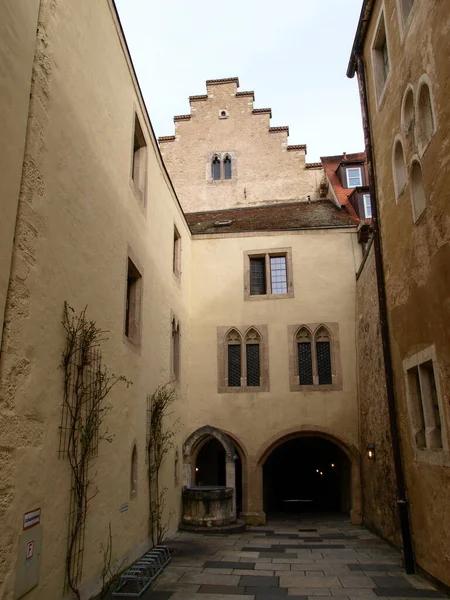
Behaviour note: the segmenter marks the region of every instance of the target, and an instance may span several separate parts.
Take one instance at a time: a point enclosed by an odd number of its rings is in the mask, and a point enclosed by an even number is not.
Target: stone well
[[[182,520],[183,524],[201,527],[220,527],[232,524],[236,520],[234,515],[233,504],[233,488],[229,487],[215,487],[203,486],[201,487],[188,487],[184,488],[182,493],[183,503],[183,516]]]

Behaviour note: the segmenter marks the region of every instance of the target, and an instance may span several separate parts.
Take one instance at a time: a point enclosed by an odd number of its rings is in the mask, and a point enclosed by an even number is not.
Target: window
[[[372,48],[374,77],[375,79],[375,86],[378,98],[380,98],[384,89],[390,70],[390,65],[389,54],[384,17],[384,13],[381,13]]]
[[[227,155],[224,160],[223,164],[224,170],[224,178],[227,179],[231,179],[232,177],[232,165],[231,158]]]
[[[213,180],[220,180],[221,178],[221,166],[220,159],[216,156],[215,156],[212,162],[212,176]]]
[[[267,326],[251,327],[247,329],[234,327],[230,328],[218,327],[218,370],[219,376],[218,389],[219,393],[234,392],[260,392],[269,391],[267,357],[268,359],[267,340]]]
[[[412,199],[413,207],[413,217],[415,223],[424,211],[427,204],[424,187],[421,164],[416,160],[412,163],[411,176]]]
[[[173,254],[173,272],[176,277],[180,277],[181,273],[181,237],[176,227],[174,227],[174,231]]]
[[[142,277],[132,260],[128,257],[126,296],[125,323],[125,328],[124,332],[127,339],[136,345],[140,345],[140,332],[141,310],[142,282]]]
[[[171,368],[172,378],[177,381],[181,380],[180,379],[180,325],[175,315],[172,315],[171,326]]]
[[[402,119],[402,124],[403,130],[407,137],[414,132],[414,95],[413,88],[409,87],[406,92],[403,102]]]
[[[435,126],[432,103],[429,86],[426,83],[422,83],[418,97],[418,114],[417,119],[418,141],[421,152],[424,151],[431,139],[435,131]]]
[[[131,462],[130,487],[130,498],[136,497],[137,493],[137,481],[138,473],[137,450],[136,445],[134,442],[132,451]]]
[[[446,445],[441,424],[441,401],[437,376],[435,367],[436,361],[434,347],[430,347],[404,361],[404,370],[406,381],[408,407],[414,447],[420,452],[422,457],[426,457],[427,451],[438,451],[443,449]]]
[[[135,195],[137,196],[142,205],[146,205],[146,193],[147,165],[147,147],[141,126],[137,115],[135,115],[134,129],[133,148],[132,171],[132,178]]]
[[[402,142],[398,139],[395,144],[394,149],[393,163],[394,171],[394,185],[396,193],[396,198],[399,198],[403,192],[407,182],[407,174],[405,162]]]
[[[346,169],[347,181],[347,187],[349,188],[353,188],[362,185],[362,181],[361,168],[357,167],[359,168],[348,168]]]
[[[293,297],[292,252],[290,248],[272,249],[267,250],[246,252],[244,256],[245,260],[244,281],[244,296],[245,300],[271,298],[288,298]]]
[[[367,218],[372,218],[371,200],[370,195],[371,194],[365,194],[363,195],[364,213],[364,218],[369,219]]]
[[[342,388],[342,378],[340,366],[340,348],[338,336],[339,331],[337,323],[318,324],[312,323],[299,325],[292,325],[288,327],[288,338],[294,342],[290,344],[289,359],[290,391],[338,390]]]

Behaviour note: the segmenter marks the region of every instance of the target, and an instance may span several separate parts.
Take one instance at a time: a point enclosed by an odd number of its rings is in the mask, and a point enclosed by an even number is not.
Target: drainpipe
[[[392,443],[396,484],[397,505],[403,545],[405,569],[408,574],[415,573],[415,563],[412,542],[408,503],[406,497],[405,483],[403,470],[397,413],[389,332],[387,304],[381,246],[380,229],[372,147],[372,139],[370,127],[366,83],[365,65],[361,55],[357,54],[355,58],[361,104],[363,127],[367,161],[372,212],[373,234],[373,240],[376,268],[377,286],[381,335],[382,343],[390,428]]]

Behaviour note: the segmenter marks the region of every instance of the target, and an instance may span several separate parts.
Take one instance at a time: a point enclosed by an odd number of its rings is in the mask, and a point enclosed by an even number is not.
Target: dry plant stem
[[[127,557],[121,562],[112,559],[113,551],[113,541],[111,523],[108,524],[108,537],[106,547],[102,544],[100,551],[103,555],[103,566],[101,574],[102,580],[102,588],[99,596],[99,600],[104,599],[117,579],[119,574],[121,571],[123,566],[127,560]]]
[[[112,442],[113,437],[107,429],[99,431],[104,419],[111,408],[110,404],[105,403],[105,398],[118,382],[131,383],[123,376],[117,376],[110,374],[107,368],[101,364],[100,345],[107,340],[106,332],[97,327],[95,322],[86,319],[86,307],[77,316],[74,310],[65,302],[64,307],[63,326],[66,333],[66,347],[62,356],[62,366],[64,373],[63,411],[64,435],[64,445],[60,447],[61,455],[67,456],[72,474],[72,509],[69,521],[68,544],[66,559],[66,583],[78,600],[81,600],[78,586],[81,575],[84,531],[89,503],[98,492],[97,488],[91,491],[93,482],[89,476],[89,465],[97,455],[99,443],[103,441]]]
[[[158,545],[164,540],[174,511],[170,512],[165,523],[164,521],[166,487],[160,488],[160,471],[164,458],[174,446],[173,441],[178,429],[179,419],[170,424],[166,421],[171,415],[170,409],[177,397],[176,391],[170,384],[166,383],[158,387],[154,394],[147,397],[148,407],[148,434],[147,438],[148,470],[149,496],[149,535],[151,536],[153,545]]]

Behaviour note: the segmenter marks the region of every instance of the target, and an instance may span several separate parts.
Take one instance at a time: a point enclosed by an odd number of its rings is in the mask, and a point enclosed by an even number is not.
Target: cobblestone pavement
[[[229,535],[217,535],[178,533],[167,542],[175,550],[172,560],[147,593],[140,597],[146,600],[253,600],[275,600],[280,596],[286,596],[291,600],[317,600],[317,596],[337,596],[341,600],[368,600],[428,598],[446,598],[433,585],[419,576],[406,575],[402,569],[400,554],[377,536],[360,526],[355,526],[344,520],[272,521],[262,528],[254,527],[241,534]]]

